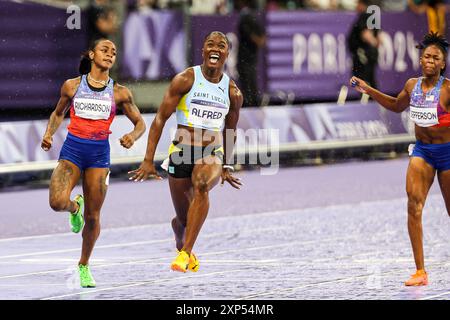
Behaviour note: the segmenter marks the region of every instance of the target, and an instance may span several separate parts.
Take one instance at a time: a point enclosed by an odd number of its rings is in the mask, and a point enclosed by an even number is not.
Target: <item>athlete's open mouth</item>
[[[106,59],[104,60],[102,60],[111,64],[112,64],[112,60]]]
[[[219,60],[220,56],[217,54],[212,54],[209,56],[209,60],[212,64],[216,64]]]

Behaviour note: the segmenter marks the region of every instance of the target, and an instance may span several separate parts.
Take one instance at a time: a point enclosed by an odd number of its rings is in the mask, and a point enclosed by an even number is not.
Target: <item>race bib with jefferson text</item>
[[[435,125],[439,123],[438,113],[437,112],[437,108],[435,107],[426,107],[428,108],[410,106],[410,119],[419,126],[422,127],[429,127]]]

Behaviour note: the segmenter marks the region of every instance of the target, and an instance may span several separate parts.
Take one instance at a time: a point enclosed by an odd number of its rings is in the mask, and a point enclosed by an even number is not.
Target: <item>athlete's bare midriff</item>
[[[420,127],[415,124],[415,133],[416,139],[424,143],[431,144],[439,144],[446,143],[450,142],[450,127]]]
[[[197,146],[218,146],[222,145],[222,132],[218,131],[214,131],[203,129],[195,128],[182,125],[178,125],[177,130],[175,134],[175,140],[183,144]]]

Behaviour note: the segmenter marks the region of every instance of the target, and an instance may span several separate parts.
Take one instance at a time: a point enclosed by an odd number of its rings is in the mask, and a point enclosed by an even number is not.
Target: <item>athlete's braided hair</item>
[[[446,36],[440,35],[436,32],[431,32],[427,34],[426,34],[423,39],[416,47],[417,48],[421,50],[423,50],[432,45],[434,45],[438,48],[440,49],[444,56],[446,62],[447,59],[449,43],[445,37]],[[441,74],[445,73],[446,68],[446,64],[445,67],[441,70]]]

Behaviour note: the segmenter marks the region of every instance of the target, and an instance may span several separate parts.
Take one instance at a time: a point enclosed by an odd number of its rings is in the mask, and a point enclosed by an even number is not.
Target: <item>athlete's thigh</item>
[[[222,172],[222,164],[219,158],[215,156],[211,155],[197,161],[196,162],[193,170],[192,177],[192,182],[194,187],[199,186],[199,184],[207,184],[208,191],[212,189],[220,180]]]
[[[49,191],[50,189],[50,198],[70,197],[70,194],[78,182],[80,178],[81,174],[81,170],[76,165],[71,162],[67,160],[60,160],[57,166],[54,170],[51,177]]]
[[[438,179],[442,195],[446,204],[447,212],[450,216],[450,170],[446,170],[444,171],[438,172]]]
[[[406,185],[406,189],[408,196],[412,197],[416,200],[420,201],[424,201],[433,182],[436,170],[421,157],[411,157],[410,160],[407,172]]]
[[[109,168],[89,168],[84,171],[83,182],[83,191],[85,199],[85,212],[98,212],[101,208],[105,199],[107,191],[109,175]]]

